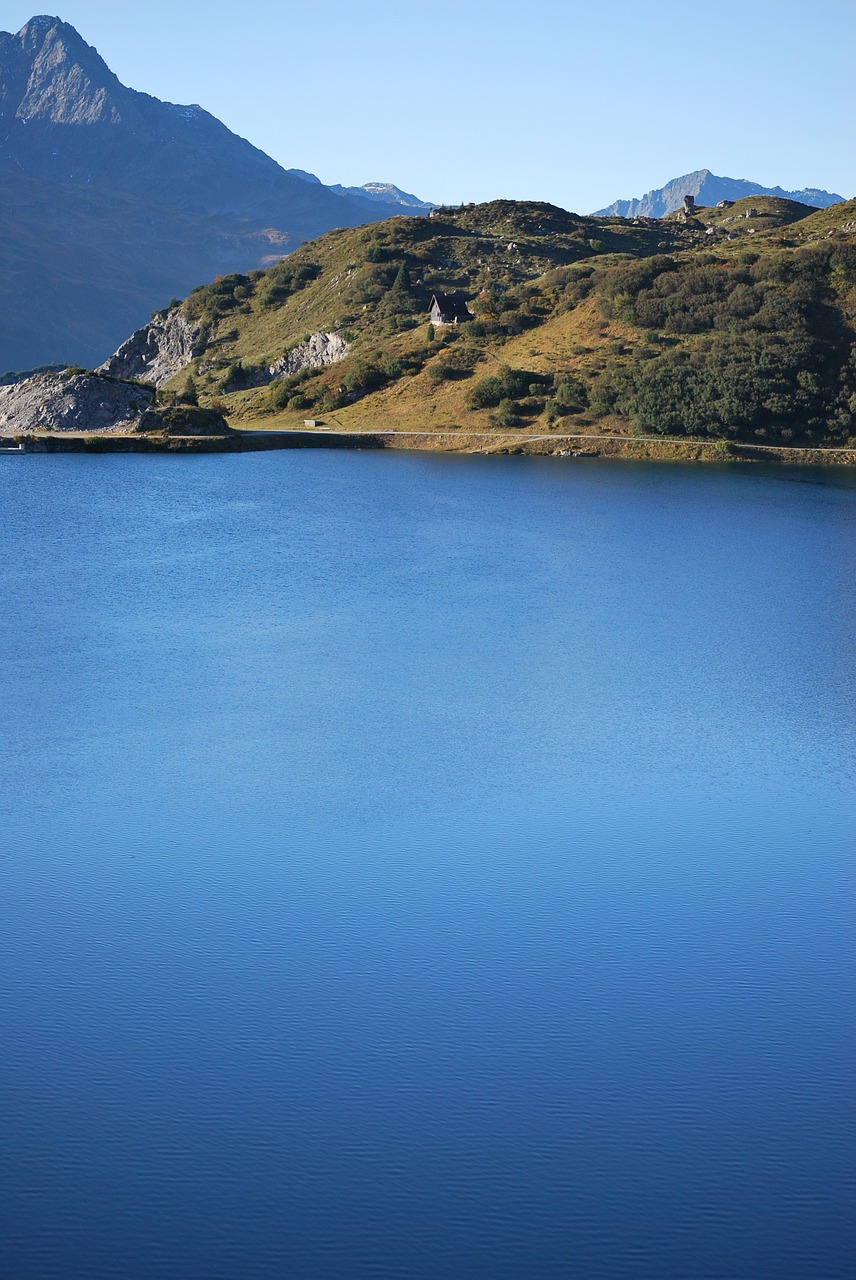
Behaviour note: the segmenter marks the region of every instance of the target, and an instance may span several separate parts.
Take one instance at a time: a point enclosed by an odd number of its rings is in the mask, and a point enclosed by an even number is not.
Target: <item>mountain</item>
[[[426,213],[436,206],[412,194],[405,192],[392,183],[370,182],[358,187],[353,186],[347,187],[338,184],[330,185],[328,189],[340,195],[365,199],[388,206],[388,209],[400,212],[401,208],[415,212]],[[289,173],[309,183],[320,184],[320,180],[316,175],[300,169],[288,169]]]
[[[618,200],[606,208],[597,211],[596,216],[649,217],[660,218],[676,210],[681,206],[685,195],[693,195],[698,206],[713,207],[721,200],[735,200],[754,195],[769,195],[820,208],[824,208],[842,201],[845,197],[817,189],[806,189],[799,191],[786,191],[779,187],[770,188],[742,179],[719,177],[704,169],[672,180],[662,188],[651,191],[639,199]]]
[[[337,185],[331,186],[331,190],[341,195],[354,196],[382,204],[397,204],[415,212],[426,213],[434,206],[409,193],[403,191],[392,183],[371,182],[359,187],[344,187]]]
[[[305,418],[321,419],[333,429],[372,433],[382,427],[420,433],[417,447],[449,447],[501,449],[524,447],[555,452],[573,432],[589,437],[584,448],[611,451],[611,436],[667,437],[705,442],[706,456],[726,457],[733,446],[856,446],[856,200],[821,210],[776,197],[753,196],[695,218],[658,221],[579,217],[547,204],[500,201],[330,232],[259,275],[227,277],[198,289],[129,340],[102,371],[110,377],[141,379],[227,415],[232,425],[301,427]],[[459,323],[428,325],[434,297]]]
[[[63,361],[91,365],[101,359],[154,308],[218,273],[261,267],[329,228],[354,226],[413,209],[392,199],[382,204],[369,194],[341,194],[290,173],[200,107],[170,104],[124,86],[73,27],[52,16],[33,17],[16,35],[0,31],[0,251],[7,269],[0,280],[0,369]]]

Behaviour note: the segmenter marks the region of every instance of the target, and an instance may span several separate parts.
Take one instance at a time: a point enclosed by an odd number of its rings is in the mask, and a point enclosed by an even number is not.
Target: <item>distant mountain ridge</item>
[[[292,174],[199,106],[167,103],[123,85],[94,48],[61,18],[36,16],[16,34],[0,32],[0,268],[0,370],[57,362],[97,364],[155,308],[217,274],[261,267],[327,230],[422,211],[397,200],[391,183],[387,201],[370,191],[339,192]]]
[[[359,187],[345,187],[338,185],[331,186],[330,189],[341,195],[359,196],[361,198],[384,204],[392,202],[419,213],[427,213],[436,206],[430,204],[390,183],[371,182]]]
[[[399,205],[419,213],[426,213],[437,206],[401,189],[392,183],[371,182],[358,186],[343,186],[339,184],[329,184],[328,189],[340,195],[353,196],[389,205]],[[309,183],[320,184],[321,180],[315,174],[299,169],[292,168],[287,171]]]
[[[714,175],[706,168],[672,180],[663,187],[650,191],[640,199],[618,200],[609,206],[598,211],[592,216],[663,217],[681,207],[685,195],[692,195],[700,206],[714,206],[722,199],[734,200],[753,195],[773,196],[824,209],[845,199],[841,195],[810,187],[799,191],[787,191],[779,187],[768,187],[743,179],[735,179]]]

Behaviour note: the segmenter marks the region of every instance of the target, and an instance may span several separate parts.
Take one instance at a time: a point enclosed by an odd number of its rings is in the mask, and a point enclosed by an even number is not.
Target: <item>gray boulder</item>
[[[0,386],[0,431],[16,434],[35,431],[56,432],[125,432],[138,430],[138,423],[155,402],[152,389],[86,373],[63,371],[25,376],[7,385]]]

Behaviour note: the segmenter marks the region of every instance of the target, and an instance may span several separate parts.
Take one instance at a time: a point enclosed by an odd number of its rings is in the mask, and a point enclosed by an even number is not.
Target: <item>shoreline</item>
[[[856,466],[856,448],[780,446],[733,441],[711,441],[673,437],[637,437],[588,433],[530,434],[519,432],[465,432],[460,430],[408,431],[397,429],[362,431],[319,429],[273,429],[237,428],[227,436],[166,436],[159,434],[31,433],[0,436],[0,452],[10,456],[34,453],[200,453],[255,452],[305,448],[368,449],[401,449],[406,451],[578,458],[623,458],[628,460],[689,463],[772,462],[797,466]]]

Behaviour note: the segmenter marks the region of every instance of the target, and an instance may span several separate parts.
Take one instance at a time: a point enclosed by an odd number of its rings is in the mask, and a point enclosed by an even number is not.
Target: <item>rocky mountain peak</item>
[[[168,103],[123,84],[74,27],[51,15],[38,15],[16,33],[0,33],[0,371],[62,361],[97,363],[168,298],[218,274],[246,271],[268,264],[300,243],[333,228],[354,226],[421,209],[382,201],[363,190],[339,193],[316,181],[292,174],[199,106]]]
[[[74,63],[92,68],[108,79],[112,73],[94,48],[86,43],[74,27],[57,17],[42,15],[30,19],[12,40],[18,44],[23,54],[35,63],[42,57],[46,55],[54,66],[64,63]]]
[[[717,176],[708,169],[701,169],[674,179],[661,188],[650,191],[639,199],[619,200],[606,208],[597,211],[595,216],[662,217],[680,208],[686,195],[692,195],[698,206],[712,206],[724,199],[733,201],[751,195],[770,195],[818,207],[825,207],[843,200],[843,196],[814,188],[805,188],[799,191],[787,191],[778,186],[769,187],[748,180]]]
[[[121,100],[126,91],[95,49],[87,44],[73,27],[56,17],[43,15],[32,18],[16,35],[0,35],[0,60],[6,81],[2,113],[25,122],[38,120],[58,124],[85,124],[106,121],[116,124],[121,118]]]
[[[32,53],[41,47],[46,37],[54,30],[64,25],[59,17],[48,15],[38,15],[30,19],[18,33],[17,38],[24,50]]]

